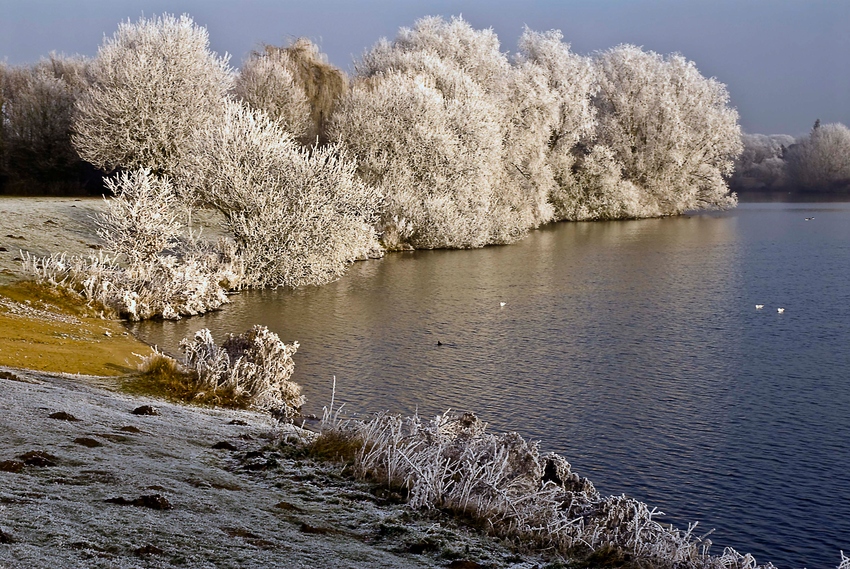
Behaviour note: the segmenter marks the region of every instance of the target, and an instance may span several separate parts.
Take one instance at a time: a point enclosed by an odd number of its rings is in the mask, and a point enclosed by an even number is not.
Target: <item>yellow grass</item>
[[[0,287],[0,366],[31,369],[40,371],[92,375],[116,376],[135,372],[138,359],[135,353],[146,354],[151,349],[128,333],[120,321],[100,318],[98,312],[77,295],[34,283],[23,281]]]

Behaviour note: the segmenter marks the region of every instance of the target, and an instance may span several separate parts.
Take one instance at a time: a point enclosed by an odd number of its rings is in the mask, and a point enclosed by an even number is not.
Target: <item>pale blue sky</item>
[[[704,75],[716,77],[729,86],[732,105],[738,109],[746,132],[803,134],[815,120],[850,124],[850,1],[802,0],[522,0],[409,1],[393,0],[228,0],[0,0],[0,59],[12,64],[34,62],[51,51],[94,55],[105,34],[112,35],[119,21],[169,12],[190,14],[196,22],[208,28],[213,50],[230,53],[235,66],[259,43],[283,44],[293,37],[306,36],[317,42],[333,63],[347,70],[353,60],[382,36],[392,38],[400,26],[411,26],[420,16],[462,14],[475,28],[494,28],[505,51],[513,51],[524,24],[536,30],[561,29],[574,51],[584,54],[630,42],[661,53],[677,51],[695,62]]]

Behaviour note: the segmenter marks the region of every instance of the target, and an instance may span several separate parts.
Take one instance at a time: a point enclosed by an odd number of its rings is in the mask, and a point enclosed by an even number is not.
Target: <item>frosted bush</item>
[[[180,346],[185,355],[186,364],[197,372],[201,386],[211,390],[227,390],[230,396],[237,399],[243,398],[249,401],[250,405],[258,409],[273,412],[287,418],[294,417],[304,402],[300,386],[290,380],[294,367],[293,356],[298,348],[298,343],[286,344],[274,333],[263,326],[257,325],[241,335],[232,335],[219,346],[215,343],[208,329],[199,330],[191,340],[185,339],[181,341]]]
[[[193,161],[184,173],[186,184],[191,184],[199,201],[223,213],[226,228],[235,239],[238,253],[244,264],[246,286],[297,286],[326,283],[342,275],[351,261],[368,255],[379,248],[373,224],[380,201],[380,193],[357,178],[354,164],[337,145],[310,150],[303,149],[293,141],[292,137],[261,112],[251,110],[236,102],[227,102],[223,116],[197,138]]]
[[[208,34],[205,28],[198,26],[187,16],[176,17],[166,14],[160,17],[121,23],[113,36],[104,40],[90,68],[92,84],[77,101],[73,142],[81,157],[103,170],[149,168],[155,173],[174,175],[187,149],[187,142],[215,116],[220,114],[225,95],[232,82],[232,74],[225,58],[218,57],[209,50]]]
[[[185,210],[174,195],[172,186],[167,180],[153,176],[148,170],[124,172],[106,181],[116,197],[107,198],[107,210],[95,218],[105,251],[95,256],[81,257],[61,255],[39,258],[26,255],[23,268],[40,280],[73,289],[91,301],[98,303],[132,320],[155,318],[177,319],[183,316],[200,314],[219,307],[228,301],[224,287],[233,288],[241,285],[243,270],[232,245],[224,239],[215,244],[199,241],[185,234]]]

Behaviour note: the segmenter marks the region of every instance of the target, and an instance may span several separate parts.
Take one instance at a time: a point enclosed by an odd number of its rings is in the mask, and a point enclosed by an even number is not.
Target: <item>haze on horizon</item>
[[[821,0],[682,1],[668,0],[601,0],[593,2],[570,0],[513,1],[509,0],[439,0],[400,2],[389,0],[312,0],[308,2],[257,0],[226,2],[206,0],[32,0],[26,3],[0,0],[0,60],[13,65],[34,62],[52,52],[94,56],[105,35],[110,37],[120,22],[163,13],[188,14],[209,31],[212,50],[232,54],[231,64],[238,67],[246,55],[262,43],[282,45],[301,35],[316,41],[332,63],[348,71],[355,59],[382,37],[394,38],[399,27],[410,26],[423,15],[462,16],[475,28],[493,28],[500,38],[503,50],[513,52],[524,25],[539,31],[559,28],[574,51],[584,55],[628,42],[661,53],[678,52],[695,62],[703,75],[715,77],[728,86],[732,105],[738,109],[743,130],[753,133],[804,135],[815,121],[850,123],[850,35],[845,31],[850,19],[850,3]]]

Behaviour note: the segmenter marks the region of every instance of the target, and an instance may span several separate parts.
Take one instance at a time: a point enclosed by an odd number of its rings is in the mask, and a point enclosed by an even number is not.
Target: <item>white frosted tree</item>
[[[622,45],[596,55],[595,63],[600,90],[594,100],[598,111],[597,142],[611,148],[625,178],[641,190],[642,215],[674,215],[689,209],[729,206],[735,204],[735,196],[729,194],[725,178],[731,174],[735,159],[742,149],[737,112],[728,105],[728,92],[722,83],[702,76],[694,64],[680,55],[663,56],[629,45]]]
[[[800,139],[788,148],[785,154],[790,180],[797,188],[806,191],[850,191],[850,129],[839,123],[820,125],[819,120],[808,135]]]
[[[547,156],[547,145],[557,117],[558,100],[550,88],[543,68],[529,63],[512,66],[492,30],[475,30],[460,17],[447,21],[435,16],[418,20],[413,28],[402,28],[393,42],[382,40],[355,65],[357,75],[351,92],[335,118],[333,134],[353,151],[367,180],[384,187],[387,200],[382,225],[385,246],[392,247],[408,244],[418,248],[471,247],[514,241],[530,229],[552,220],[553,210],[548,198],[556,183]]]
[[[77,102],[73,142],[81,157],[103,170],[147,168],[158,174],[174,175],[187,152],[187,143],[217,115],[221,113],[225,95],[232,83],[232,73],[227,64],[227,57],[219,57],[210,51],[207,31],[186,15],[178,17],[167,14],[154,18],[122,23],[112,37],[105,39],[90,69],[92,84]]]
[[[736,161],[734,172],[729,182],[731,188],[737,191],[763,191],[780,190],[786,187],[788,183],[787,169],[784,154],[787,148],[794,144],[794,138],[789,135],[770,135],[742,133],[743,151]]]
[[[220,211],[225,219],[225,225],[234,238],[245,267],[245,285],[259,287],[323,284],[341,276],[351,261],[367,256],[378,247],[374,226],[375,216],[381,199],[380,193],[357,178],[354,164],[337,144],[310,150],[301,148],[286,131],[260,111],[252,110],[234,100],[226,104],[224,113],[206,129],[198,132],[192,157],[183,174],[183,182],[192,187],[199,202]]]
[[[337,111],[331,132],[358,160],[358,171],[365,182],[380,189],[386,197],[380,226],[385,247],[392,249],[407,246],[418,248],[479,247],[490,242],[496,204],[493,194],[500,177],[501,130],[497,119],[498,111],[470,78],[455,66],[433,55],[418,53],[409,55],[405,71],[388,71],[357,79]]]
[[[577,181],[573,175],[575,160],[574,152],[578,143],[592,135],[595,124],[595,109],[590,98],[597,92],[591,60],[570,52],[570,45],[564,42],[560,31],[536,32],[526,28],[520,39],[516,64],[521,69],[532,69],[538,74],[537,83],[542,82],[551,94],[550,98],[554,107],[544,106],[539,108],[540,115],[535,128],[520,129],[528,139],[521,146],[544,154],[546,164],[553,179],[548,198],[554,209],[555,219],[574,219],[574,211]],[[537,100],[546,100],[541,94]]]

